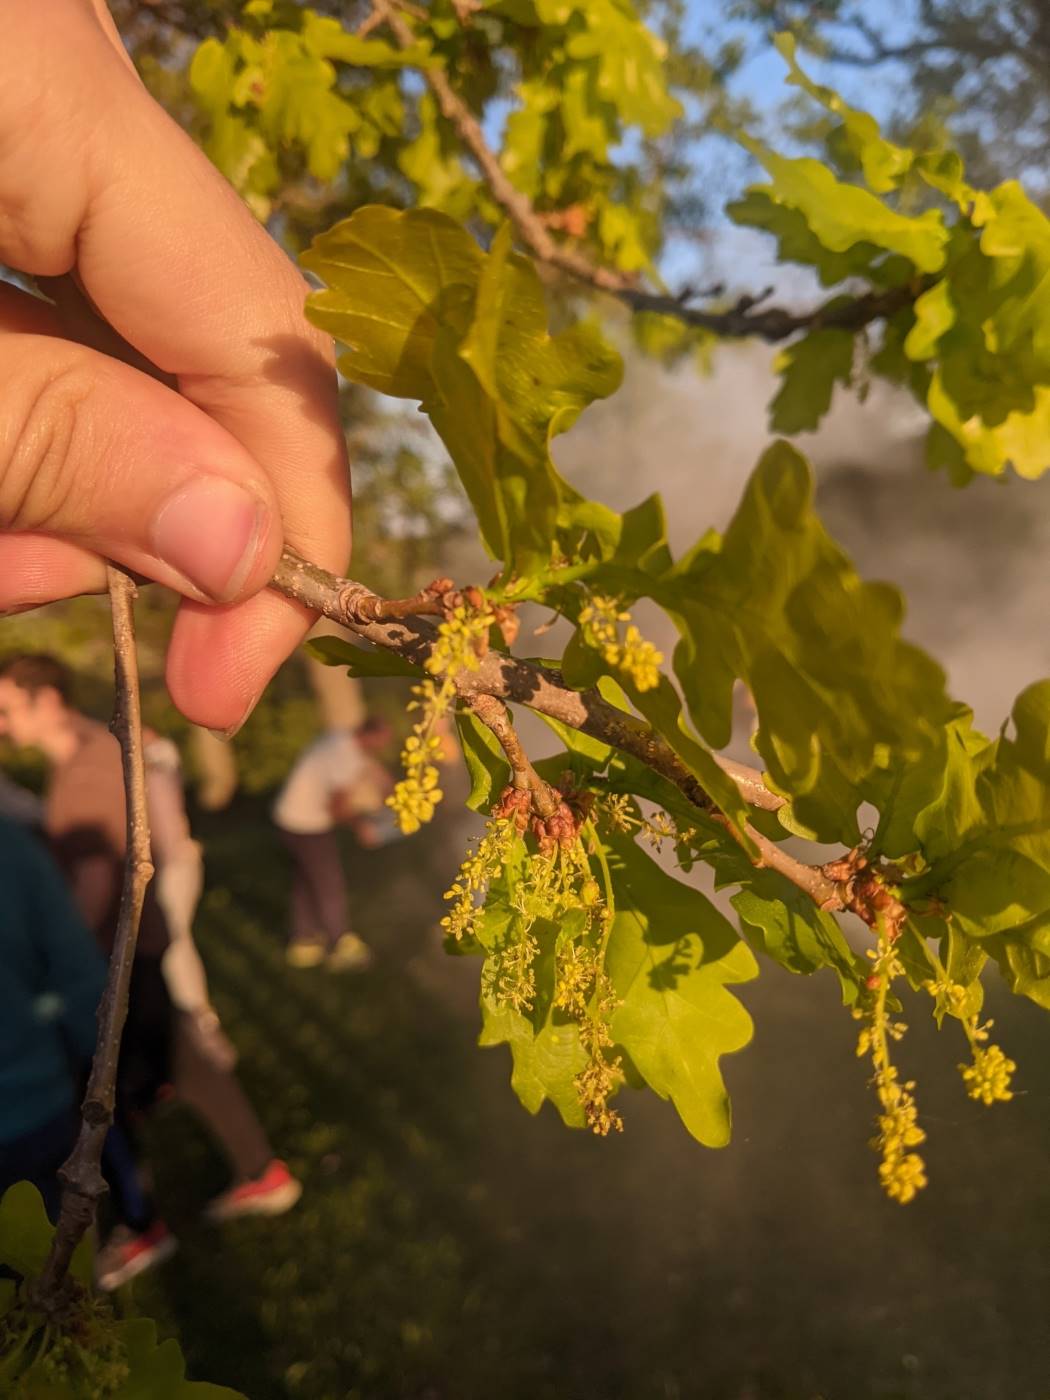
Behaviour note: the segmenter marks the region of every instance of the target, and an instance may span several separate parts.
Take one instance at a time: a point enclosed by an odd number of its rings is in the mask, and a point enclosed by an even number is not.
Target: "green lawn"
[[[737,1119],[734,1144],[717,1154],[692,1144],[665,1104],[629,1095],[624,1136],[605,1141],[565,1130],[547,1112],[532,1120],[511,1095],[505,1052],[476,1049],[475,964],[444,957],[434,930],[458,843],[440,828],[367,857],[347,847],[359,929],[378,950],[375,968],[361,977],[286,970],[282,955],[286,862],[257,802],[200,822],[210,873],[198,931],[220,1009],[241,1053],[241,1075],[277,1146],[306,1184],[303,1201],[285,1218],[206,1227],[198,1209],[225,1181],[223,1164],[196,1122],[173,1107],[151,1129],[159,1198],[183,1245],[177,1257],[124,1296],[181,1338],[193,1375],[237,1386],[253,1399],[583,1400],[1041,1400],[1050,1398],[1050,1172],[1050,1027],[1033,1007],[997,1008],[1003,1045],[1020,1063],[1018,1083],[1028,1094],[994,1111],[967,1102],[953,1068],[962,1048],[917,1020],[904,1052],[929,1134],[930,1191],[905,1210],[883,1201],[875,1185],[864,1067],[853,1058],[854,1025],[838,1006],[833,980],[811,985],[770,968],[744,995],[759,1024],[756,1044],[727,1064]]]

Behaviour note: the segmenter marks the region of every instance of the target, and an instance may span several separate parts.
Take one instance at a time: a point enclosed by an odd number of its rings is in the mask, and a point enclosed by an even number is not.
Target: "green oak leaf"
[[[929,859],[943,853],[965,832],[981,822],[981,809],[974,790],[979,756],[988,752],[988,738],[973,729],[971,710],[956,704],[933,744],[917,759],[874,772],[865,784],[864,795],[879,811],[879,821],[869,852],[895,861],[922,848]],[[944,823],[944,812],[951,809],[955,831],[951,835]]]
[[[511,1086],[525,1108],[531,1113],[537,1113],[545,1101],[551,1100],[566,1126],[580,1128],[586,1123],[575,1085],[575,1078],[587,1065],[587,1055],[580,1043],[578,1028],[570,1021],[555,1023],[548,1018],[537,1028],[531,1018],[509,1007],[491,1008],[483,1004],[483,1026],[478,1043],[485,1048],[505,1043],[510,1047],[512,1059]],[[538,974],[543,972],[542,960],[538,959]]]
[[[727,215],[738,225],[762,229],[778,239],[778,259],[814,267],[823,286],[833,286],[851,277],[869,275],[875,262],[884,256],[884,251],[873,243],[861,239],[840,252],[831,251],[818,239],[801,210],[777,202],[766,189],[751,187],[742,198],[731,202],[726,206]]]
[[[832,252],[842,253],[861,243],[869,243],[910,260],[921,272],[935,273],[944,267],[948,234],[941,211],[933,209],[912,217],[896,212],[867,190],[840,181],[821,161],[807,157],[789,158],[778,155],[748,136],[741,142],[769,172],[771,184],[753,187],[774,201],[801,212],[817,239]]]
[[[740,887],[730,901],[739,917],[745,935],[755,949],[792,973],[808,975],[824,968],[833,968],[840,981],[843,1005],[854,1005],[869,970],[868,964],[853,953],[835,917],[817,907],[811,898],[778,872],[754,867],[735,851],[708,858],[716,870],[716,888],[736,883]]]
[[[861,167],[866,183],[876,193],[887,193],[897,188],[902,178],[911,168],[916,158],[914,152],[886,140],[881,135],[878,123],[870,114],[848,106],[837,92],[811,80],[797,63],[795,37],[789,33],[779,33],[774,38],[775,47],[789,66],[789,83],[802,89],[841,120],[843,140],[857,164]]]
[[[960,224],[953,233],[946,275],[915,303],[915,322],[904,343],[904,352],[914,360],[929,362],[932,371],[924,398],[935,425],[930,441],[931,464],[948,466],[954,480],[963,481],[974,472],[997,475],[1011,466],[1021,477],[1036,478],[1050,467],[1050,222],[1014,182],[1007,182],[989,193],[973,192],[969,206],[974,227]]]
[[[435,62],[426,43],[420,39],[407,48],[396,47],[381,39],[361,37],[346,30],[338,20],[306,9],[302,18],[302,36],[304,44],[320,57],[342,61],[350,65],[372,69],[434,66]]]
[[[660,136],[682,112],[681,105],[669,94],[663,69],[664,46],[640,21],[634,8],[625,0],[588,0],[587,4],[577,6],[587,27],[569,38],[567,45],[568,55],[575,60],[593,60],[597,66],[597,94],[614,106],[624,123],[639,126],[647,136]]]
[[[549,439],[570,427],[586,404],[615,390],[622,374],[619,358],[587,323],[550,336],[542,289],[533,265],[510,250],[510,228],[503,228],[486,256],[462,227],[435,210],[400,212],[367,206],[315,240],[301,262],[329,285],[308,299],[308,316],[351,348],[338,362],[346,377],[395,396],[419,399],[449,451],[475,509],[487,548],[524,577],[549,564],[560,513],[578,497],[567,490],[550,457]]]
[[[454,323],[462,333],[466,331],[483,254],[469,234],[451,219],[427,209],[403,213],[383,207],[366,206],[315,239],[299,261],[328,285],[311,295],[306,305],[309,318],[349,348],[340,358],[340,368],[347,378],[393,396],[424,400],[435,394],[431,364],[439,328]]]
[[[934,790],[913,818],[917,847],[930,868],[903,884],[907,902],[931,898],[950,913],[952,930],[982,945],[998,962],[1011,986],[1037,1000],[1047,997],[1050,973],[1050,680],[1032,684],[1017,698],[1012,713],[1013,737],[1005,729],[996,740],[983,743],[958,720],[945,750],[942,776],[933,775],[918,785],[918,792]]]
[[[774,361],[774,371],[782,376],[782,384],[771,405],[770,426],[773,432],[791,434],[815,430],[830,407],[836,381],[848,387],[853,374],[854,336],[850,331],[826,328],[811,331],[779,354]]]
[[[510,781],[510,768],[503,750],[490,729],[479,721],[471,712],[462,709],[457,711],[455,717],[458,733],[471,783],[471,789],[466,801],[467,806],[473,811],[487,811]]]
[[[173,1338],[158,1343],[156,1324],[152,1319],[137,1317],[121,1322],[117,1329],[126,1351],[129,1375],[114,1395],[113,1400],[246,1400],[241,1394],[227,1387],[205,1382],[192,1382],[186,1379],[184,1358],[177,1342]]]
[[[607,859],[615,897],[615,912],[608,939],[605,964],[621,1004],[612,1017],[612,1035],[646,1083],[662,1097],[671,1099],[689,1132],[707,1146],[723,1146],[730,1137],[730,1104],[719,1066],[721,1056],[743,1048],[751,1040],[751,1017],[727,988],[757,976],[756,960],[729,923],[702,894],[667,875],[636,843],[622,836],[608,838]]]
[[[325,635],[306,641],[306,650],[317,660],[326,665],[346,668],[350,676],[357,678],[402,676],[418,679],[422,674],[422,668],[414,665],[398,654],[381,648],[355,644],[333,635]]]
[[[950,711],[942,672],[923,652],[899,639],[902,606],[898,592],[882,584],[862,582],[841,550],[831,541],[812,508],[812,477],[805,459],[784,441],[764,453],[719,549],[703,551],[660,583],[656,598],[674,618],[681,634],[673,663],[698,733],[715,749],[730,742],[733,686],[739,678],[750,687],[760,722],[755,742],[776,788],[792,796],[795,818],[823,840],[857,839],[855,785],[885,763],[887,751],[911,761],[932,745]]]
[[[1026,479],[1038,479],[1050,466],[1050,387],[1039,386],[1030,391],[1030,407],[1010,410],[999,422],[989,424],[976,413],[964,419],[957,404],[946,388],[942,374],[938,370],[931,381],[927,405],[936,425],[945,430],[958,445],[963,461],[972,471],[990,475],[1000,475],[1009,466]]]
[[[956,312],[952,300],[950,281],[946,278],[939,281],[914,302],[915,323],[903,343],[904,352],[911,360],[927,360],[934,355],[937,344],[956,322]]]

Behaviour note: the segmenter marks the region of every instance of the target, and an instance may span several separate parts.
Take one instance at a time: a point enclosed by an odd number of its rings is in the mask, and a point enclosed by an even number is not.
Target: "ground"
[[[741,993],[758,1024],[755,1044],[725,1063],[736,1118],[733,1144],[713,1153],[691,1141],[668,1106],[649,1095],[624,1095],[625,1134],[604,1141],[564,1129],[548,1110],[532,1119],[511,1094],[506,1051],[476,1048],[476,966],[443,954],[435,927],[460,843],[447,825],[367,856],[347,845],[358,929],[377,949],[375,969],[358,976],[287,970],[281,952],[287,865],[257,801],[198,823],[208,851],[208,886],[198,930],[219,1007],[241,1054],[241,1076],[280,1151],[306,1183],[302,1202],[285,1218],[206,1227],[198,1211],[225,1182],[223,1162],[185,1111],[171,1107],[151,1130],[159,1197],[182,1246],[177,1257],[121,1295],[125,1307],[150,1313],[182,1340],[192,1375],[235,1386],[254,1400],[774,1400],[1043,1400],[1050,1396],[1050,1172],[1050,1020],[1030,1004],[992,997],[1000,1041],[1020,1066],[1015,1102],[987,1110],[965,1099],[955,1067],[964,1047],[915,1005],[901,1059],[919,1081],[918,1102],[929,1136],[930,1189],[905,1209],[881,1198],[868,1142],[872,1103],[832,977],[808,981],[771,968]]]

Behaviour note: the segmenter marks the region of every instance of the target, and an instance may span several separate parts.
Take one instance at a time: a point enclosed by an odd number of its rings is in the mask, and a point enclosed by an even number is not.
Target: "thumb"
[[[0,530],[49,535],[92,549],[194,599],[228,603],[250,596],[268,581],[279,557],[282,541],[278,507],[266,474],[236,438],[187,400],[140,371],[86,347],[45,335],[0,333],[0,384],[4,385],[0,427]]]

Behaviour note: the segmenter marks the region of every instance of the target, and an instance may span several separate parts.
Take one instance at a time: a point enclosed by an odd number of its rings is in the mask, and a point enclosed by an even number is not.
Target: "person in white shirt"
[[[323,963],[335,970],[362,970],[373,957],[366,943],[348,927],[348,891],[334,828],[349,823],[360,843],[371,848],[382,840],[383,798],[393,784],[376,756],[390,738],[389,725],[373,716],[355,731],[340,728],[323,734],[305,749],[293,766],[272,807],[272,817],[294,866],[290,903],[290,926],[287,961],[296,968],[314,967]]]

